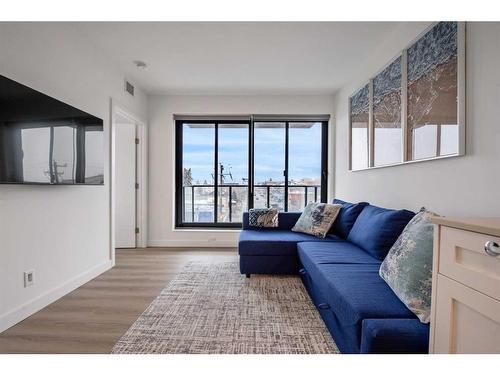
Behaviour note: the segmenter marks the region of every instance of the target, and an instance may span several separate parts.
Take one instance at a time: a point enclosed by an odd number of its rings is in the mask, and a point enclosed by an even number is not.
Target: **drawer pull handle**
[[[318,305],[318,308],[324,310],[330,309],[330,305],[326,303],[322,303]]]
[[[489,241],[485,243],[484,249],[487,254],[491,256],[496,257],[500,255],[500,248],[498,244],[496,242],[492,241]]]
[[[306,273],[305,269],[301,268],[303,269],[301,269],[298,271],[300,275],[305,275]]]

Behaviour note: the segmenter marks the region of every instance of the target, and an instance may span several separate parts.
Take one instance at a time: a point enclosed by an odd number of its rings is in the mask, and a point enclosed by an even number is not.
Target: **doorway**
[[[129,248],[146,247],[146,239],[145,235],[146,227],[146,203],[145,191],[146,187],[145,142],[145,127],[143,122],[119,107],[113,105],[112,128],[112,173],[113,179],[112,183],[113,219],[113,232],[114,248]]]

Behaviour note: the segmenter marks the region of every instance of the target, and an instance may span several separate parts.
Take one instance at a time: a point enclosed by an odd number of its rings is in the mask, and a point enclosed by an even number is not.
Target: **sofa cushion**
[[[397,297],[390,288],[378,274],[379,264],[315,264],[314,267],[306,267],[305,272],[315,286],[316,292],[320,297],[318,308],[323,309],[327,308],[331,315],[337,331],[343,343],[343,351],[348,352],[359,352],[361,343],[362,323],[364,319],[401,319],[418,319]]]
[[[343,201],[339,199],[334,199],[332,203],[343,205],[335,221],[330,230],[330,233],[338,235],[343,238],[347,238],[357,218],[364,208],[369,204],[365,202],[355,203],[351,203]]]
[[[357,246],[347,241],[338,241],[336,242],[302,242],[297,244],[297,249],[299,258],[303,266],[307,268],[310,268],[320,264],[381,264],[380,260],[374,258],[366,252]]]
[[[311,277],[318,280],[323,289],[323,294],[331,306],[335,306],[335,311],[340,320],[347,324],[356,324],[366,318],[417,318],[414,314],[404,305],[379,275],[379,264],[317,264]]]
[[[297,250],[296,245],[298,242],[309,241],[320,241],[324,242],[341,240],[338,236],[330,235],[323,239],[307,234],[292,232],[288,230],[243,230],[240,232],[239,243],[239,255],[246,255],[260,256],[271,255],[282,255],[297,256]]]
[[[371,205],[367,205],[359,215],[347,238],[351,242],[362,248],[376,258],[382,260],[384,259],[391,247],[397,239],[405,227],[415,214],[407,210],[397,210],[387,209]]]

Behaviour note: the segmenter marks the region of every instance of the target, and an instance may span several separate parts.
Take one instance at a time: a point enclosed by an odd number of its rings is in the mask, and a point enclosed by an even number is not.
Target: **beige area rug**
[[[307,293],[299,277],[293,276],[253,276],[249,280],[239,273],[238,264],[234,262],[216,263],[189,262],[177,277],[168,284],[162,292],[142,314],[113,348],[112,353],[152,353],[255,354],[304,354],[339,353],[337,348]]]

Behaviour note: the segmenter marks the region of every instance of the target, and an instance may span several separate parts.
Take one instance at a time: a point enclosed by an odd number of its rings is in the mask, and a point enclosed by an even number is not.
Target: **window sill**
[[[205,227],[176,227],[172,230],[175,232],[198,232],[211,233],[209,232],[216,233],[233,233],[241,231],[241,227],[233,228],[221,228],[213,227],[209,228]]]

